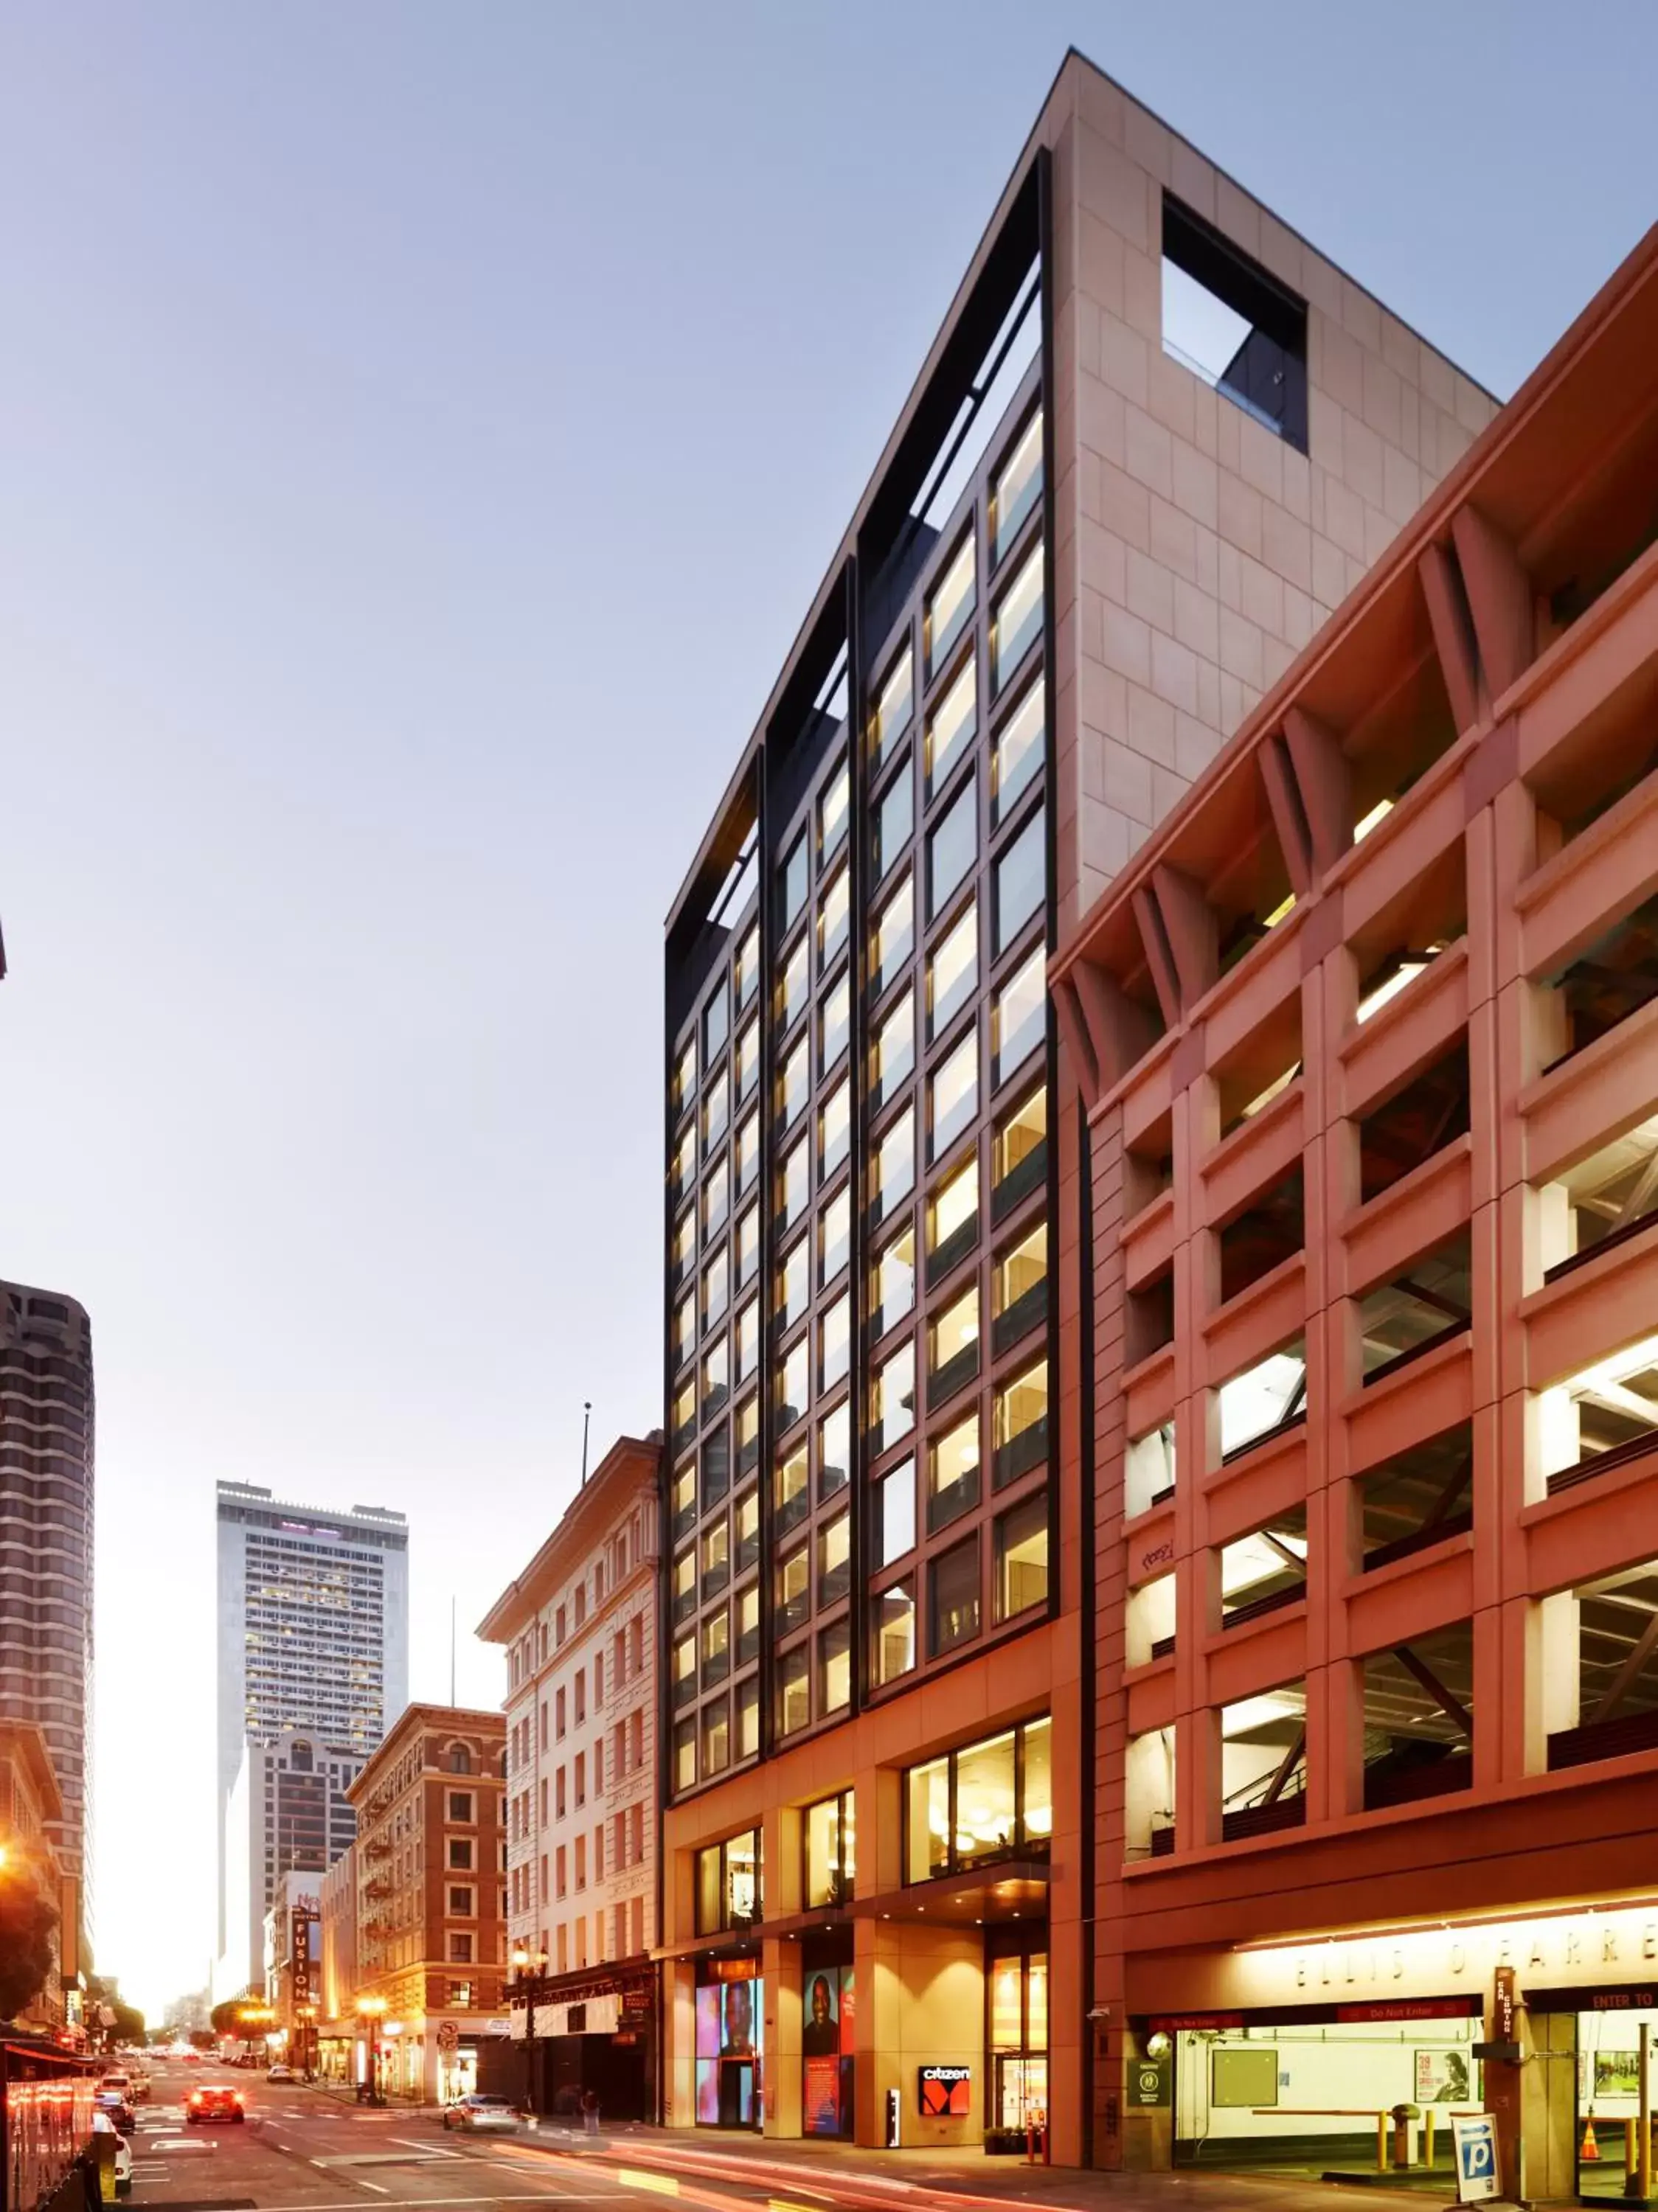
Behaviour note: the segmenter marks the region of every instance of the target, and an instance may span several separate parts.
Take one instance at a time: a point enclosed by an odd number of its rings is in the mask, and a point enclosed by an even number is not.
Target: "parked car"
[[[114,2185],[117,2195],[130,2194],[132,2185],[132,2160],[130,2144],[120,2134],[108,2113],[101,2110],[94,2112],[92,2126],[94,2133],[112,2133],[115,2135]]]
[[[136,2065],[129,2069],[130,2081],[130,2099],[135,2103],[148,2100],[151,2094],[151,2077],[146,2067]]]
[[[101,2090],[119,2091],[124,2096],[131,2087],[131,2075],[125,2069],[107,2069],[101,2078],[99,2087]]]
[[[455,2128],[473,2131],[513,2131],[519,2126],[519,2114],[507,2099],[498,2095],[473,2093],[445,2107],[442,2118],[445,2129]]]
[[[191,2124],[206,2121],[244,2122],[246,2118],[242,2092],[228,2087],[204,2085],[192,2091],[186,2105],[186,2120]]]
[[[101,2087],[95,2095],[95,2108],[107,2116],[119,2134],[129,2138],[136,2130],[136,2118],[131,2107],[121,2092]]]
[[[267,2071],[267,2081],[276,2083],[293,2083],[297,2078],[294,2071],[287,2063],[278,2062],[270,2066]]]

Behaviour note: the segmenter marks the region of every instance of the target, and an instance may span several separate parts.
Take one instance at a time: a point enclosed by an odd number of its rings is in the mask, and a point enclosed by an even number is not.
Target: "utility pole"
[[[591,1401],[584,1401],[584,1412],[581,1470],[581,1486],[584,1487],[587,1475],[588,1451],[588,1437],[591,1407]]]

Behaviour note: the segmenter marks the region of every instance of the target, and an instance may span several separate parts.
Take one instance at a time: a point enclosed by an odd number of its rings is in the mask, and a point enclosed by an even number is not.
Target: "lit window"
[[[696,1158],[694,1128],[687,1128],[674,1146],[670,1165],[672,1195],[677,1199],[686,1194],[694,1177]]]
[[[999,1086],[1044,1040],[1045,1030],[1045,955],[1039,945],[1010,976],[995,996],[992,1007],[991,1032],[994,1082]]]
[[[1012,1245],[998,1255],[992,1269],[994,1347],[998,1356],[1046,1318],[1047,1253],[1047,1223],[1040,1219]]]
[[[992,1218],[1001,1218],[1023,1197],[1040,1184],[1046,1172],[1046,1102],[1045,1085],[1039,1086],[1003,1116],[996,1127],[992,1146]]]
[[[818,1583],[817,1601],[820,1608],[826,1609],[846,1596],[850,1585],[850,1515],[841,1512],[820,1528],[817,1539]]]
[[[1045,1717],[908,1771],[905,1777],[907,1816],[906,1880],[912,1883],[960,1871],[1019,1851],[1045,1851],[1052,1834],[1051,1721]]]
[[[846,834],[850,791],[848,766],[844,759],[831,778],[820,798],[819,810],[819,848],[820,858],[826,860],[838,850]]]
[[[751,926],[738,948],[734,964],[734,982],[736,1004],[740,1009],[747,1005],[757,988],[759,976],[759,927],[757,923]]]
[[[870,1391],[870,1440],[872,1451],[879,1455],[913,1429],[915,1408],[915,1356],[913,1342],[905,1340],[875,1370]]]
[[[757,1395],[749,1398],[737,1408],[735,1418],[736,1447],[737,1450],[736,1465],[739,1474],[746,1473],[758,1462],[759,1439],[759,1403]]]
[[[872,842],[873,880],[880,882],[906,848],[914,823],[913,781],[910,762],[907,758],[875,801],[874,836]]]
[[[930,796],[938,792],[958,762],[964,757],[978,730],[976,659],[969,657],[928,720],[925,748],[927,787]]]
[[[809,1402],[809,1364],[808,1340],[803,1336],[779,1361],[777,1376],[777,1399],[779,1428],[786,1429],[802,1416]]]
[[[820,1315],[819,1324],[819,1389],[827,1390],[844,1377],[850,1366],[850,1317],[848,1299],[844,1295]]]
[[[846,942],[849,932],[850,901],[850,872],[843,866],[825,890],[820,902],[818,927],[820,969],[826,967]]]
[[[1045,763],[1045,682],[1040,676],[1029,687],[997,733],[992,748],[991,773],[992,821],[998,826]]]
[[[737,1663],[741,1666],[758,1657],[760,1646],[760,1589],[756,1582],[738,1593],[736,1600],[737,1619]],[[753,1501],[755,1510],[755,1526],[758,1532],[758,1499]]]
[[[695,1343],[697,1330],[697,1301],[694,1286],[680,1303],[675,1310],[674,1335],[676,1365],[680,1365],[690,1357]]]
[[[782,1258],[777,1267],[777,1291],[774,1310],[780,1326],[786,1330],[805,1313],[809,1296],[809,1242],[803,1237]]]
[[[702,1682],[704,1688],[713,1686],[728,1677],[730,1660],[728,1607],[723,1605],[703,1621],[700,1635]]]
[[[802,1625],[810,1614],[809,1550],[804,1543],[778,1564],[776,1578],[776,1630],[780,1634],[786,1634]]]
[[[907,641],[881,681],[869,724],[869,747],[873,766],[878,769],[890,756],[892,749],[908,726],[913,712],[913,657]]]
[[[736,1095],[739,1102],[745,1100],[755,1088],[759,1079],[760,1054],[760,1040],[759,1022],[755,1021],[747,1024],[738,1037],[735,1059]]]
[[[872,1655],[875,1686],[883,1686],[912,1669],[915,1659],[915,1604],[913,1583],[904,1581],[880,1593],[873,1601]]]
[[[898,1000],[876,1032],[870,1055],[871,1105],[877,1107],[889,1101],[913,1071],[915,1036],[913,996],[908,990]]]
[[[810,1073],[808,1042],[803,1036],[783,1062],[778,1079],[777,1103],[779,1127],[786,1129],[804,1109],[809,1092]]]
[[[936,920],[973,866],[978,850],[977,780],[970,777],[929,837],[928,921]]]
[[[915,1137],[913,1109],[907,1107],[874,1146],[870,1184],[870,1209],[872,1219],[877,1222],[888,1217],[896,1206],[913,1189],[915,1173]]]
[[[779,1036],[788,1032],[803,1012],[808,1002],[809,989],[809,957],[807,939],[803,937],[794,947],[785,962],[778,983],[777,1012]]]
[[[729,1101],[729,1082],[728,1072],[723,1067],[705,1091],[703,1107],[702,1125],[704,1155],[717,1143],[728,1126]]]
[[[674,1644],[673,1650],[673,1702],[676,1707],[692,1701],[696,1693],[697,1643],[694,1634],[686,1636]]]
[[[739,1383],[745,1382],[755,1372],[758,1365],[759,1341],[759,1322],[758,1301],[752,1299],[738,1312],[736,1322],[736,1378]]]
[[[704,1273],[703,1282],[703,1320],[704,1328],[711,1327],[722,1317],[727,1309],[728,1292],[728,1263],[726,1253],[722,1249],[715,1257]]]
[[[825,1207],[819,1219],[819,1280],[821,1286],[832,1280],[846,1265],[850,1249],[850,1188],[843,1188]]]
[[[810,1717],[809,1650],[803,1645],[782,1656],[778,1668],[777,1698],[778,1733],[784,1737],[808,1726]]]
[[[820,1632],[818,1641],[819,1706],[820,1713],[826,1715],[843,1710],[850,1703],[850,1622],[843,1618]]]
[[[907,1224],[881,1249],[873,1266],[871,1287],[872,1334],[878,1336],[913,1310],[915,1294],[915,1240],[913,1226]]]
[[[850,1100],[849,1085],[844,1080],[835,1085],[823,1101],[819,1115],[820,1182],[826,1181],[846,1158],[850,1149]]]
[[[977,1157],[971,1158],[936,1188],[929,1199],[927,1211],[927,1246],[930,1261],[930,1279],[944,1273],[971,1249],[978,1237],[978,1169]]]
[[[759,1693],[758,1676],[751,1676],[737,1687],[737,1756],[746,1759],[757,1754],[759,1743]]]
[[[871,933],[870,991],[876,995],[895,979],[914,949],[914,908],[912,879],[906,876],[878,915]]]
[[[728,1763],[729,1753],[728,1700],[722,1698],[704,1709],[700,1717],[701,1762],[704,1774],[711,1775],[723,1771]]]
[[[683,1790],[693,1785],[697,1778],[697,1749],[695,1723],[692,1719],[677,1723],[674,1734],[674,1778],[676,1790]]]
[[[758,1206],[751,1206],[738,1219],[736,1232],[737,1273],[736,1279],[739,1287],[745,1285],[753,1279],[758,1269],[759,1252],[759,1220]]]
[[[1041,495],[1043,485],[1043,416],[1039,408],[1027,422],[994,481],[991,516],[992,559],[999,562]]]
[[[792,1225],[805,1210],[809,1194],[810,1164],[809,1146],[804,1136],[783,1159],[777,1171],[777,1225],[783,1230]]]
[[[1010,945],[1026,923],[1043,908],[1045,889],[1045,828],[1044,810],[1039,807],[997,858],[995,866],[995,951],[998,957]]]
[[[846,1048],[850,1027],[850,971],[846,971],[829,988],[820,1009],[820,1070],[827,1073]]]
[[[995,1401],[992,1488],[1003,1488],[1046,1462],[1048,1452],[1048,1368],[1044,1358],[997,1391]]]
[[[697,1559],[694,1549],[688,1549],[674,1559],[672,1576],[672,1619],[676,1625],[695,1611],[698,1600]]]
[[[808,1450],[804,1439],[789,1449],[777,1463],[774,1479],[774,1511],[777,1531],[781,1534],[803,1519],[809,1508]]]
[[[976,1024],[934,1072],[929,1081],[929,1118],[931,1158],[939,1158],[975,1118],[978,1105],[978,1042]]]
[[[671,1243],[671,1262],[676,1282],[686,1273],[694,1260],[696,1249],[696,1213],[694,1209],[687,1209],[676,1224]]]
[[[850,1418],[849,1403],[844,1401],[820,1424],[818,1491],[820,1501],[844,1487],[849,1477],[850,1446]]]
[[[928,676],[936,673],[970,618],[975,598],[976,574],[974,539],[970,529],[942,573],[928,600],[924,625],[927,647]]]
[[[722,1519],[704,1534],[701,1549],[701,1597],[704,1600],[713,1597],[726,1587],[729,1576],[728,1531],[726,1521]],[[704,1639],[704,1659],[706,1666],[709,1646]]]
[[[755,1564],[759,1556],[759,1501],[758,1489],[751,1489],[736,1499],[734,1508],[736,1547],[735,1571],[739,1575]]]
[[[694,1033],[681,1048],[675,1063],[672,1085],[674,1103],[676,1113],[684,1110],[695,1091],[698,1069],[697,1042]]]
[[[875,1566],[880,1570],[893,1565],[915,1547],[916,1535],[915,1461],[908,1457],[880,1480],[876,1486],[876,1518],[875,1534]]]
[[[930,1039],[938,1038],[957,1012],[971,1000],[977,985],[978,969],[978,910],[976,901],[968,905],[959,920],[936,945],[927,963],[928,1033]]]
[[[704,1185],[703,1198],[703,1232],[705,1240],[710,1238],[724,1224],[728,1213],[729,1182],[727,1164],[722,1160],[710,1170]]]
[[[1043,623],[1045,568],[1044,550],[1039,542],[994,607],[991,634],[991,689],[997,695],[1040,635]]]
[[[928,1527],[933,1534],[976,1506],[980,1496],[980,1455],[978,1417],[975,1413],[932,1443],[929,1449]]]

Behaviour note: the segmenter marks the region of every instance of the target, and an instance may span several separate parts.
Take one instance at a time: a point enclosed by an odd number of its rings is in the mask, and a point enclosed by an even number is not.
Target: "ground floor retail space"
[[[1490,2114],[1505,2193],[1536,2200],[1654,2199],[1654,2053],[1658,2051],[1658,1902],[1608,1906],[1564,1905],[1527,1918],[1332,1934],[1312,1942],[1253,1945],[1209,1956],[1191,1952],[1127,1961],[1128,2028],[1111,2061],[1120,2083],[1123,2162],[1132,2166],[1236,2170],[1390,2179],[1442,2190],[1452,2183],[1457,2123]]]
[[[669,1963],[665,2004],[669,2124],[899,2147],[948,2146],[1021,2154],[1047,2129],[1054,2089],[1050,2039],[1051,1966],[1045,1884],[1014,1880],[1007,1887],[1023,1901],[991,1917],[988,1890],[962,1893],[953,1919],[929,1921],[925,1905],[910,1900],[907,1915],[837,1912],[816,1926],[747,1938]]]
[[[655,2120],[657,1983],[655,1966],[642,1960],[547,1980],[531,2002],[527,1990],[514,1990],[510,2018],[515,2099],[536,2113],[571,2120],[584,2114],[614,2122]]]
[[[322,2079],[355,2087],[365,2096],[392,2102],[448,2104],[474,2092],[511,2094],[513,2070],[508,2020],[503,2015],[423,2014],[408,2019],[375,2016],[322,2022],[318,2032],[318,2071]]]

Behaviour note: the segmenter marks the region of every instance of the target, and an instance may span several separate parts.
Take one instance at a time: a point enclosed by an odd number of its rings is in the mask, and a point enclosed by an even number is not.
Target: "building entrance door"
[[[1570,2067],[1557,2066],[1576,2093],[1576,2109],[1571,2138],[1576,2168],[1575,2192],[1569,2179],[1565,2193],[1576,2193],[1585,2202],[1634,2196],[1634,2185],[1627,2182],[1637,2163],[1642,2025],[1646,2025],[1649,2045],[1658,2045],[1658,2012],[1619,2009],[1532,2015],[1533,2051],[1544,2047],[1543,2027],[1548,2030],[1552,2061],[1556,2045],[1564,2052],[1567,2028],[1573,2032],[1574,2057]],[[1533,2135],[1527,2128],[1527,2193],[1545,2193],[1532,2171]],[[1557,2087],[1554,2100],[1564,2112],[1564,2089]],[[1649,2086],[1653,2069],[1649,2050],[1648,2067]]]

